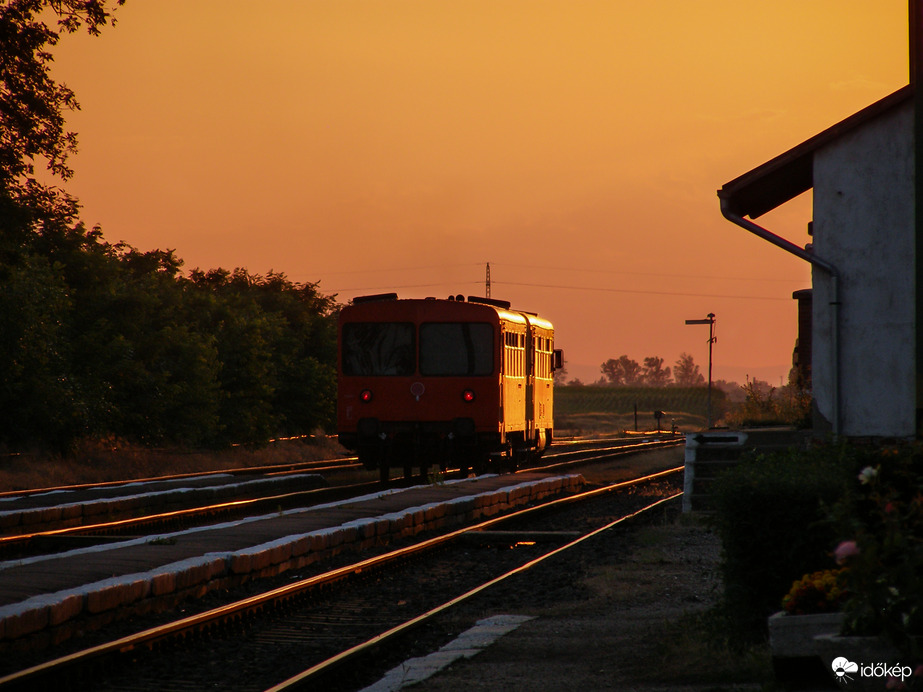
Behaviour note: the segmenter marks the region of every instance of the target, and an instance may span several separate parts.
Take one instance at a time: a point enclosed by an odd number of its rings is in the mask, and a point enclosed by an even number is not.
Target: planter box
[[[801,615],[795,615],[779,612],[768,618],[770,645],[773,657],[789,658],[815,656],[814,636],[829,634],[834,635],[839,634],[843,621],[843,613],[839,612]]]
[[[770,646],[772,654],[772,664],[776,678],[781,681],[797,683],[801,685],[814,683],[824,686],[829,679],[829,673],[819,657],[814,638],[820,635],[834,635],[839,633],[843,622],[843,612],[802,615],[792,615],[782,612],[773,615],[768,619]]]

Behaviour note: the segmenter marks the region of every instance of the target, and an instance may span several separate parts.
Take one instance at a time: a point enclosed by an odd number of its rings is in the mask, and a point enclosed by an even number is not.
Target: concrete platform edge
[[[425,531],[490,517],[513,507],[578,489],[585,483],[581,475],[565,475],[512,484],[502,488],[413,507],[375,517],[363,518],[308,533],[284,536],[269,542],[228,553],[209,553],[141,572],[123,575],[60,591],[39,595],[0,607],[0,645],[6,646],[22,638],[41,636],[50,643],[59,643],[76,631],[75,621],[96,618],[101,625],[116,619],[119,611],[141,610],[147,612],[171,608],[184,598],[200,596],[212,589],[227,588],[251,579],[269,577],[325,559],[345,550],[359,551],[379,541],[393,541]]]

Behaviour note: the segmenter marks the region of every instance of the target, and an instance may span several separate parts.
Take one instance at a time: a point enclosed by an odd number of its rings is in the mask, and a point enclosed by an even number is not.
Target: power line
[[[788,301],[788,297],[697,293],[674,291],[664,291],[585,286],[540,284],[536,283],[492,280],[492,284],[564,290],[591,291],[630,294],[732,299]],[[533,265],[501,264],[500,267],[509,267],[558,271],[578,271],[589,273],[692,279],[717,279],[784,282],[791,283],[793,279],[745,277],[723,277],[635,272],[614,270],[574,269]],[[374,286],[324,289],[332,293],[343,293],[413,288],[431,288],[444,287],[451,288],[461,285],[479,285],[483,283],[479,281],[454,281],[414,284],[390,284],[386,286]],[[481,262],[464,264],[430,265],[412,267],[331,272],[331,274],[380,272],[381,271],[410,271],[447,268],[481,266]]]
[[[391,290],[401,288],[421,288],[444,287],[450,285],[444,282],[438,283],[415,284],[405,285],[398,285],[390,284],[386,286],[380,286],[353,288],[341,288],[323,289],[331,293],[350,292],[362,291],[385,290]],[[452,282],[451,286],[462,285],[468,285],[475,284],[480,285],[484,282],[478,281],[468,281],[466,282]]]
[[[618,275],[645,276],[664,278],[712,279],[742,281],[765,281],[789,283],[802,280],[777,277],[739,277],[707,275],[695,275],[668,273],[637,272],[633,271],[599,269],[558,267],[554,266],[528,265],[499,263],[494,263],[494,266],[545,270]]]
[[[520,269],[551,271],[590,273],[612,275],[643,276],[658,278],[673,278],[762,282],[792,283],[803,279],[778,277],[723,276],[646,272],[599,269],[562,267],[558,266],[512,264],[502,263],[498,264],[494,262],[494,267],[506,267]],[[417,271],[469,267],[482,267],[482,262],[473,263],[411,266],[329,271],[324,271],[323,276],[331,276],[345,274],[366,274],[375,273]]]
[[[682,297],[723,298],[751,300],[762,300],[789,301],[789,298],[761,296],[706,294],[694,293],[638,290],[632,289],[622,289],[601,287],[569,286],[498,281],[493,281],[494,284],[567,290],[592,291],[649,295],[677,296]]]
[[[629,294],[711,298],[752,300],[789,301],[788,297],[715,294],[627,289],[604,287],[557,285],[492,280],[492,284],[562,290],[590,291]],[[330,293],[348,293],[366,291],[380,291],[410,288],[433,288],[438,287],[449,288],[461,285],[482,285],[482,281],[467,281],[469,282],[436,283],[412,284],[342,288],[323,289]]]
[[[395,272],[400,271],[410,271],[452,268],[482,266],[483,263],[476,263],[451,264],[435,265],[428,265],[408,267],[383,267],[364,269],[341,270],[335,271],[323,271],[324,275],[354,274],[369,273]]]

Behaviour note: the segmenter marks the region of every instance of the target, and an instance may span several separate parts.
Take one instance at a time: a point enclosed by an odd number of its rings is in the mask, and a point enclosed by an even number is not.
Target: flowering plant
[[[848,566],[846,581],[851,594],[846,605],[845,632],[853,634],[883,634],[893,641],[904,653],[919,661],[923,655],[920,649],[923,638],[923,446],[910,445],[900,448],[875,452],[859,474],[855,493],[838,508],[843,527],[850,539],[840,543],[834,554],[840,564]]]
[[[782,601],[783,610],[790,614],[808,614],[832,612],[841,610],[849,595],[849,591],[845,586],[845,568],[818,571],[804,575],[801,579],[795,580],[789,592],[784,597]]]

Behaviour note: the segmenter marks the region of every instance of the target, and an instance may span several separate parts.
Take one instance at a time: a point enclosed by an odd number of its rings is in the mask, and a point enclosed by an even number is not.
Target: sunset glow
[[[606,358],[661,356],[669,366],[685,351],[706,369],[708,329],[686,326],[683,321],[716,313],[715,377],[743,381],[746,374],[778,384],[788,374],[796,329],[795,290],[811,286],[809,266],[723,220],[715,192],[720,186],[908,83],[907,0],[668,0],[659,2],[538,0],[446,2],[391,0],[284,1],[265,6],[243,1],[129,2],[117,12],[118,24],[98,38],[66,36],[56,50],[55,76],[74,89],[83,109],[68,118],[81,139],[68,191],[80,199],[86,224],[101,224],[106,239],[146,249],[174,248],[188,268],[244,267],[253,272],[283,271],[291,280],[315,282],[342,302],[365,293],[396,291],[402,297],[484,295],[485,265],[490,262],[492,295],[553,320],[570,376],[593,381]],[[798,244],[808,243],[809,193],[761,219],[761,224]]]

